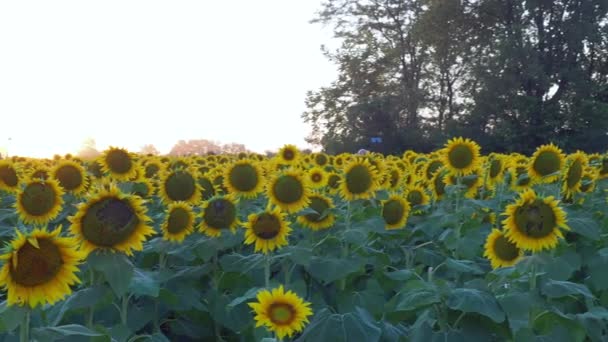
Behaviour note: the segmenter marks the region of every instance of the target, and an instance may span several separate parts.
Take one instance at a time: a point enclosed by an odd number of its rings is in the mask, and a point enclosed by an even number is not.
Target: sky
[[[10,155],[50,157],[54,154],[76,153],[86,138],[95,138],[99,151],[111,146],[122,147],[136,152],[145,144],[153,144],[163,153],[167,153],[179,139],[206,139],[227,143],[243,143],[252,151],[276,150],[285,144],[294,144],[301,148],[309,147],[303,139],[311,130],[301,119],[306,92],[328,84],[335,78],[336,68],[321,53],[320,46],[331,42],[331,30],[308,22],[320,8],[321,0],[157,1],[153,0],[47,1],[0,1],[0,149],[5,148]]]

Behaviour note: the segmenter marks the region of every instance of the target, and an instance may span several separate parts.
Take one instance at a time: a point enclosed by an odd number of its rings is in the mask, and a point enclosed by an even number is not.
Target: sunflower
[[[471,174],[464,177],[460,177],[460,181],[458,178],[459,176],[453,175],[455,174],[450,174],[444,178],[445,183],[452,186],[457,185],[459,181],[462,186],[464,186],[465,190],[464,197],[473,199],[477,195],[478,191],[482,184],[480,174],[479,176],[480,170],[475,170]]]
[[[567,157],[566,161],[566,165],[564,171],[562,175],[562,192],[565,198],[568,199],[572,197],[574,193],[579,192],[581,187],[581,181],[582,183],[584,169],[587,167],[588,161],[586,156],[582,151],[577,151],[577,152]]]
[[[409,214],[410,210],[410,206],[408,201],[404,198],[395,194],[391,194],[387,200],[382,201],[382,216],[385,222],[385,226],[386,230],[403,228],[406,224]]]
[[[91,175],[95,178],[99,179],[103,178],[103,169],[100,163],[96,160],[86,163],[85,165],[88,172]]]
[[[319,153],[314,154],[314,159],[313,159],[316,166],[322,167],[326,166],[329,162],[329,156],[324,153],[321,152]]]
[[[506,162],[502,156],[495,153],[491,153],[486,161],[486,185],[489,187],[493,187],[499,183],[503,180],[504,172],[506,168]]]
[[[411,185],[406,188],[404,196],[408,202],[411,208],[418,206],[426,205],[430,203],[430,197],[425,190],[423,186],[417,184]]]
[[[247,303],[253,310],[255,314],[256,327],[264,326],[269,330],[275,333],[280,340],[287,336],[291,337],[294,333],[302,331],[306,323],[310,322],[307,318],[313,314],[309,303],[304,301],[294,293],[290,291],[285,292],[283,286],[281,285],[271,291],[265,290],[261,290],[257,295],[257,303]]]
[[[18,189],[19,181],[19,174],[18,170],[16,166],[13,162],[6,160],[0,160],[0,189],[9,192],[14,192]]]
[[[58,181],[60,186],[67,192],[77,195],[81,194],[86,190],[88,181],[84,167],[78,163],[70,160],[63,160],[54,167],[51,172],[52,177]]]
[[[550,183],[558,179],[559,175],[555,174],[563,168],[565,158],[563,152],[556,146],[552,144],[539,146],[530,159],[528,166],[528,173],[534,181],[542,183]]]
[[[448,172],[446,168],[442,167],[441,169],[436,172],[435,173],[432,180],[431,181],[431,187],[433,191],[434,198],[435,200],[439,200],[442,198],[445,193],[445,189],[446,183],[445,179]]]
[[[275,174],[275,176],[271,179],[267,185],[266,193],[268,198],[271,203],[279,207],[283,210],[289,213],[294,213],[306,207],[309,203],[310,189],[307,181],[300,171],[292,168]]]
[[[164,171],[164,167],[162,163],[157,159],[156,158],[152,158],[147,160],[143,167],[144,171],[144,177],[149,179],[154,178],[158,178],[159,175]]]
[[[369,163],[368,159],[362,158],[356,158],[351,161],[345,166],[342,178],[340,184],[340,193],[341,197],[349,201],[360,199],[369,199],[373,197],[377,188],[378,177],[376,168]]]
[[[248,198],[255,198],[264,188],[264,182],[263,171],[257,162],[246,159],[240,159],[224,169],[223,178],[223,186],[228,189],[229,193],[233,193]]]
[[[523,256],[523,250],[507,238],[503,232],[497,229],[493,229],[491,233],[487,237],[484,250],[484,257],[490,260],[491,265],[493,269],[501,267],[506,267],[515,265]]]
[[[142,251],[143,243],[149,236],[154,234],[154,229],[148,225],[149,219],[142,199],[134,195],[122,194],[115,185],[111,184],[106,188],[102,188],[90,195],[85,202],[78,205],[78,212],[69,220],[72,224],[70,228],[71,233],[79,239],[82,243],[80,248],[87,254],[97,249],[104,249],[123,252],[128,255],[133,255],[132,251]]]
[[[502,221],[505,231],[505,236],[520,248],[526,250],[530,250],[534,252],[554,248],[558,242],[558,237],[564,238],[560,229],[570,230],[566,223],[566,214],[558,205],[559,201],[552,196],[544,198],[539,198],[534,191],[528,190],[520,194],[520,198],[516,203],[508,205],[504,214],[507,218]]]
[[[60,237],[61,225],[49,233],[44,229],[35,229],[26,236],[17,230],[17,236],[10,244],[8,252],[0,256],[5,262],[0,271],[0,285],[8,292],[7,301],[9,306],[17,304],[23,306],[27,305],[32,308],[38,305],[53,304],[71,294],[71,286],[81,282],[77,277],[78,267],[85,255],[77,250],[78,242],[75,238]]]
[[[137,164],[133,159],[132,155],[126,150],[121,148],[111,147],[103,152],[103,153],[99,160],[103,171],[109,173],[115,180],[126,181],[131,180],[137,176]]]
[[[52,179],[43,180],[41,179],[36,180],[34,179],[27,182],[22,190],[18,191],[15,206],[17,212],[22,221],[27,224],[32,223],[42,225],[47,223],[56,217],[62,211],[64,201],[62,197],[63,191],[56,180]]]
[[[598,168],[598,179],[601,179],[608,178],[608,155],[602,155],[600,159],[599,157]]]
[[[514,191],[520,192],[528,189],[535,183],[530,176],[528,172],[529,170],[526,165],[516,164],[509,169],[511,176],[511,189],[516,190]]]
[[[309,184],[314,188],[319,188],[323,187],[327,184],[328,178],[328,176],[324,169],[320,167],[313,167],[306,172],[306,175],[309,181]]]
[[[284,145],[278,152],[275,158],[279,164],[290,164],[288,165],[294,164],[298,161],[300,154],[300,153],[296,146],[288,144],[289,145]]]
[[[166,213],[165,219],[162,225],[163,239],[166,240],[176,242],[182,242],[186,236],[193,232],[195,216],[191,206],[185,202],[174,202],[169,204]]]
[[[203,202],[202,208],[202,219],[200,229],[202,232],[211,237],[217,237],[221,235],[222,231],[229,229],[234,234],[240,222],[238,220],[236,202],[233,195],[218,195],[205,202]]]
[[[267,254],[279,248],[288,244],[287,238],[291,230],[285,214],[276,206],[274,209],[248,215],[248,222],[244,225],[245,229],[245,244],[255,244],[254,252],[262,251],[262,253]]]
[[[443,163],[451,173],[461,176],[470,174],[479,167],[480,157],[480,146],[475,142],[469,139],[464,139],[461,137],[457,138],[454,138],[448,141],[440,157]]]
[[[36,165],[31,169],[30,174],[30,179],[40,179],[45,180],[49,178],[51,173],[51,172],[50,168],[45,165],[41,163],[37,164],[39,165]]]
[[[219,187],[217,186],[213,183],[213,179],[206,175],[202,176],[199,176],[197,180],[201,194],[202,200],[206,201],[213,197],[217,194],[219,193]]]
[[[585,193],[589,193],[594,191],[597,178],[598,178],[598,170],[594,168],[591,167],[587,167],[584,171],[582,177],[580,191]]]
[[[160,195],[163,201],[168,204],[173,202],[182,201],[194,204],[200,201],[201,195],[195,175],[196,173],[189,169],[179,169],[177,170],[168,170],[161,176],[159,184]]]
[[[314,194],[310,196],[310,203],[309,208],[314,210],[317,213],[311,213],[299,216],[296,221],[300,224],[313,230],[325,229],[333,226],[335,220],[335,216],[332,212],[326,212],[334,207],[332,200],[325,196],[318,194]]]
[[[392,166],[389,166],[386,172],[387,188],[394,191],[400,188],[402,184],[403,178],[403,172],[399,167],[395,165],[390,165]]]
[[[443,162],[441,160],[437,159],[431,159],[427,163],[426,162],[422,168],[423,176],[424,176],[426,180],[432,180],[435,173],[436,172],[443,166]]]

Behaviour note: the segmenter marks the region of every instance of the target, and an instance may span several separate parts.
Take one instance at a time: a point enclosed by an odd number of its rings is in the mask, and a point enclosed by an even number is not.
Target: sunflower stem
[[[122,297],[121,309],[120,311],[121,323],[126,326],[127,324],[128,313],[128,309],[129,299],[131,297],[125,294]]]
[[[265,287],[266,289],[270,289],[270,270],[271,262],[270,255],[266,253],[265,258],[264,272],[265,280]]]
[[[530,288],[531,291],[535,291],[536,287],[536,265],[533,259],[531,266],[531,269],[529,282]]]
[[[26,313],[21,324],[20,329],[20,341],[23,342],[29,342],[30,340],[29,336],[30,334],[30,326],[31,310],[28,306],[28,308],[26,308]]]
[[[160,316],[159,318],[160,310],[160,300],[157,296],[157,298],[155,298],[154,307],[154,315],[155,319],[154,324],[155,330],[158,334],[159,333],[161,332],[160,325]],[[166,262],[165,253],[161,252],[160,254],[159,252],[159,266],[158,271],[159,277],[163,277],[162,276],[161,274],[164,268]],[[159,285],[162,287],[162,281]]]
[[[349,230],[350,230],[351,224],[351,203],[349,200],[347,203],[347,208],[345,220],[345,232]],[[348,242],[343,242],[342,250],[342,254],[341,255],[343,259],[348,258],[349,248]],[[346,278],[344,278],[340,280],[339,287],[341,291],[345,291],[344,290],[346,286]]]
[[[87,317],[87,327],[91,329],[92,329],[94,320],[94,305],[92,305],[88,308]],[[95,274],[93,269],[89,267],[90,285],[91,287],[95,286]]]

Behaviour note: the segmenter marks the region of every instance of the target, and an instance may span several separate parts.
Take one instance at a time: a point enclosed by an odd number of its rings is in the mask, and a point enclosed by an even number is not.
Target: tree
[[[249,152],[244,144],[232,143],[228,143],[230,144],[226,144],[222,145],[221,150],[222,153],[231,154],[237,154],[243,152]]]
[[[96,147],[96,142],[94,138],[88,137],[90,138],[85,139],[76,155],[78,157],[83,160],[92,160],[96,158],[102,154],[98,151]]]
[[[169,153],[169,155],[174,156],[199,155],[205,155],[209,153],[221,153],[221,147],[219,143],[204,139],[186,140],[179,140],[173,147]]]
[[[147,144],[143,146],[142,146],[140,150],[140,153],[146,155],[159,155],[160,153],[157,149],[153,144]]]

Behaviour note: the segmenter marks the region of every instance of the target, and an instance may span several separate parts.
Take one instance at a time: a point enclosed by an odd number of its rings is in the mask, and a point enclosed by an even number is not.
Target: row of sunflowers
[[[262,340],[403,340],[485,337],[498,340],[555,336],[598,339],[606,338],[608,311],[601,309],[608,280],[597,270],[608,264],[603,242],[606,225],[604,179],[608,177],[608,156],[578,151],[567,155],[553,144],[539,146],[533,155],[490,153],[482,156],[480,146],[468,139],[453,138],[441,149],[428,154],[406,151],[402,156],[302,153],[293,145],[285,145],[273,158],[252,154],[170,157],[133,154],[123,148],[109,148],[97,160],[83,161],[69,155],[48,160],[15,157],[0,161],[0,237],[5,241],[0,279],[6,297],[0,312],[0,331],[8,339],[34,340],[110,338],[116,340]]]

